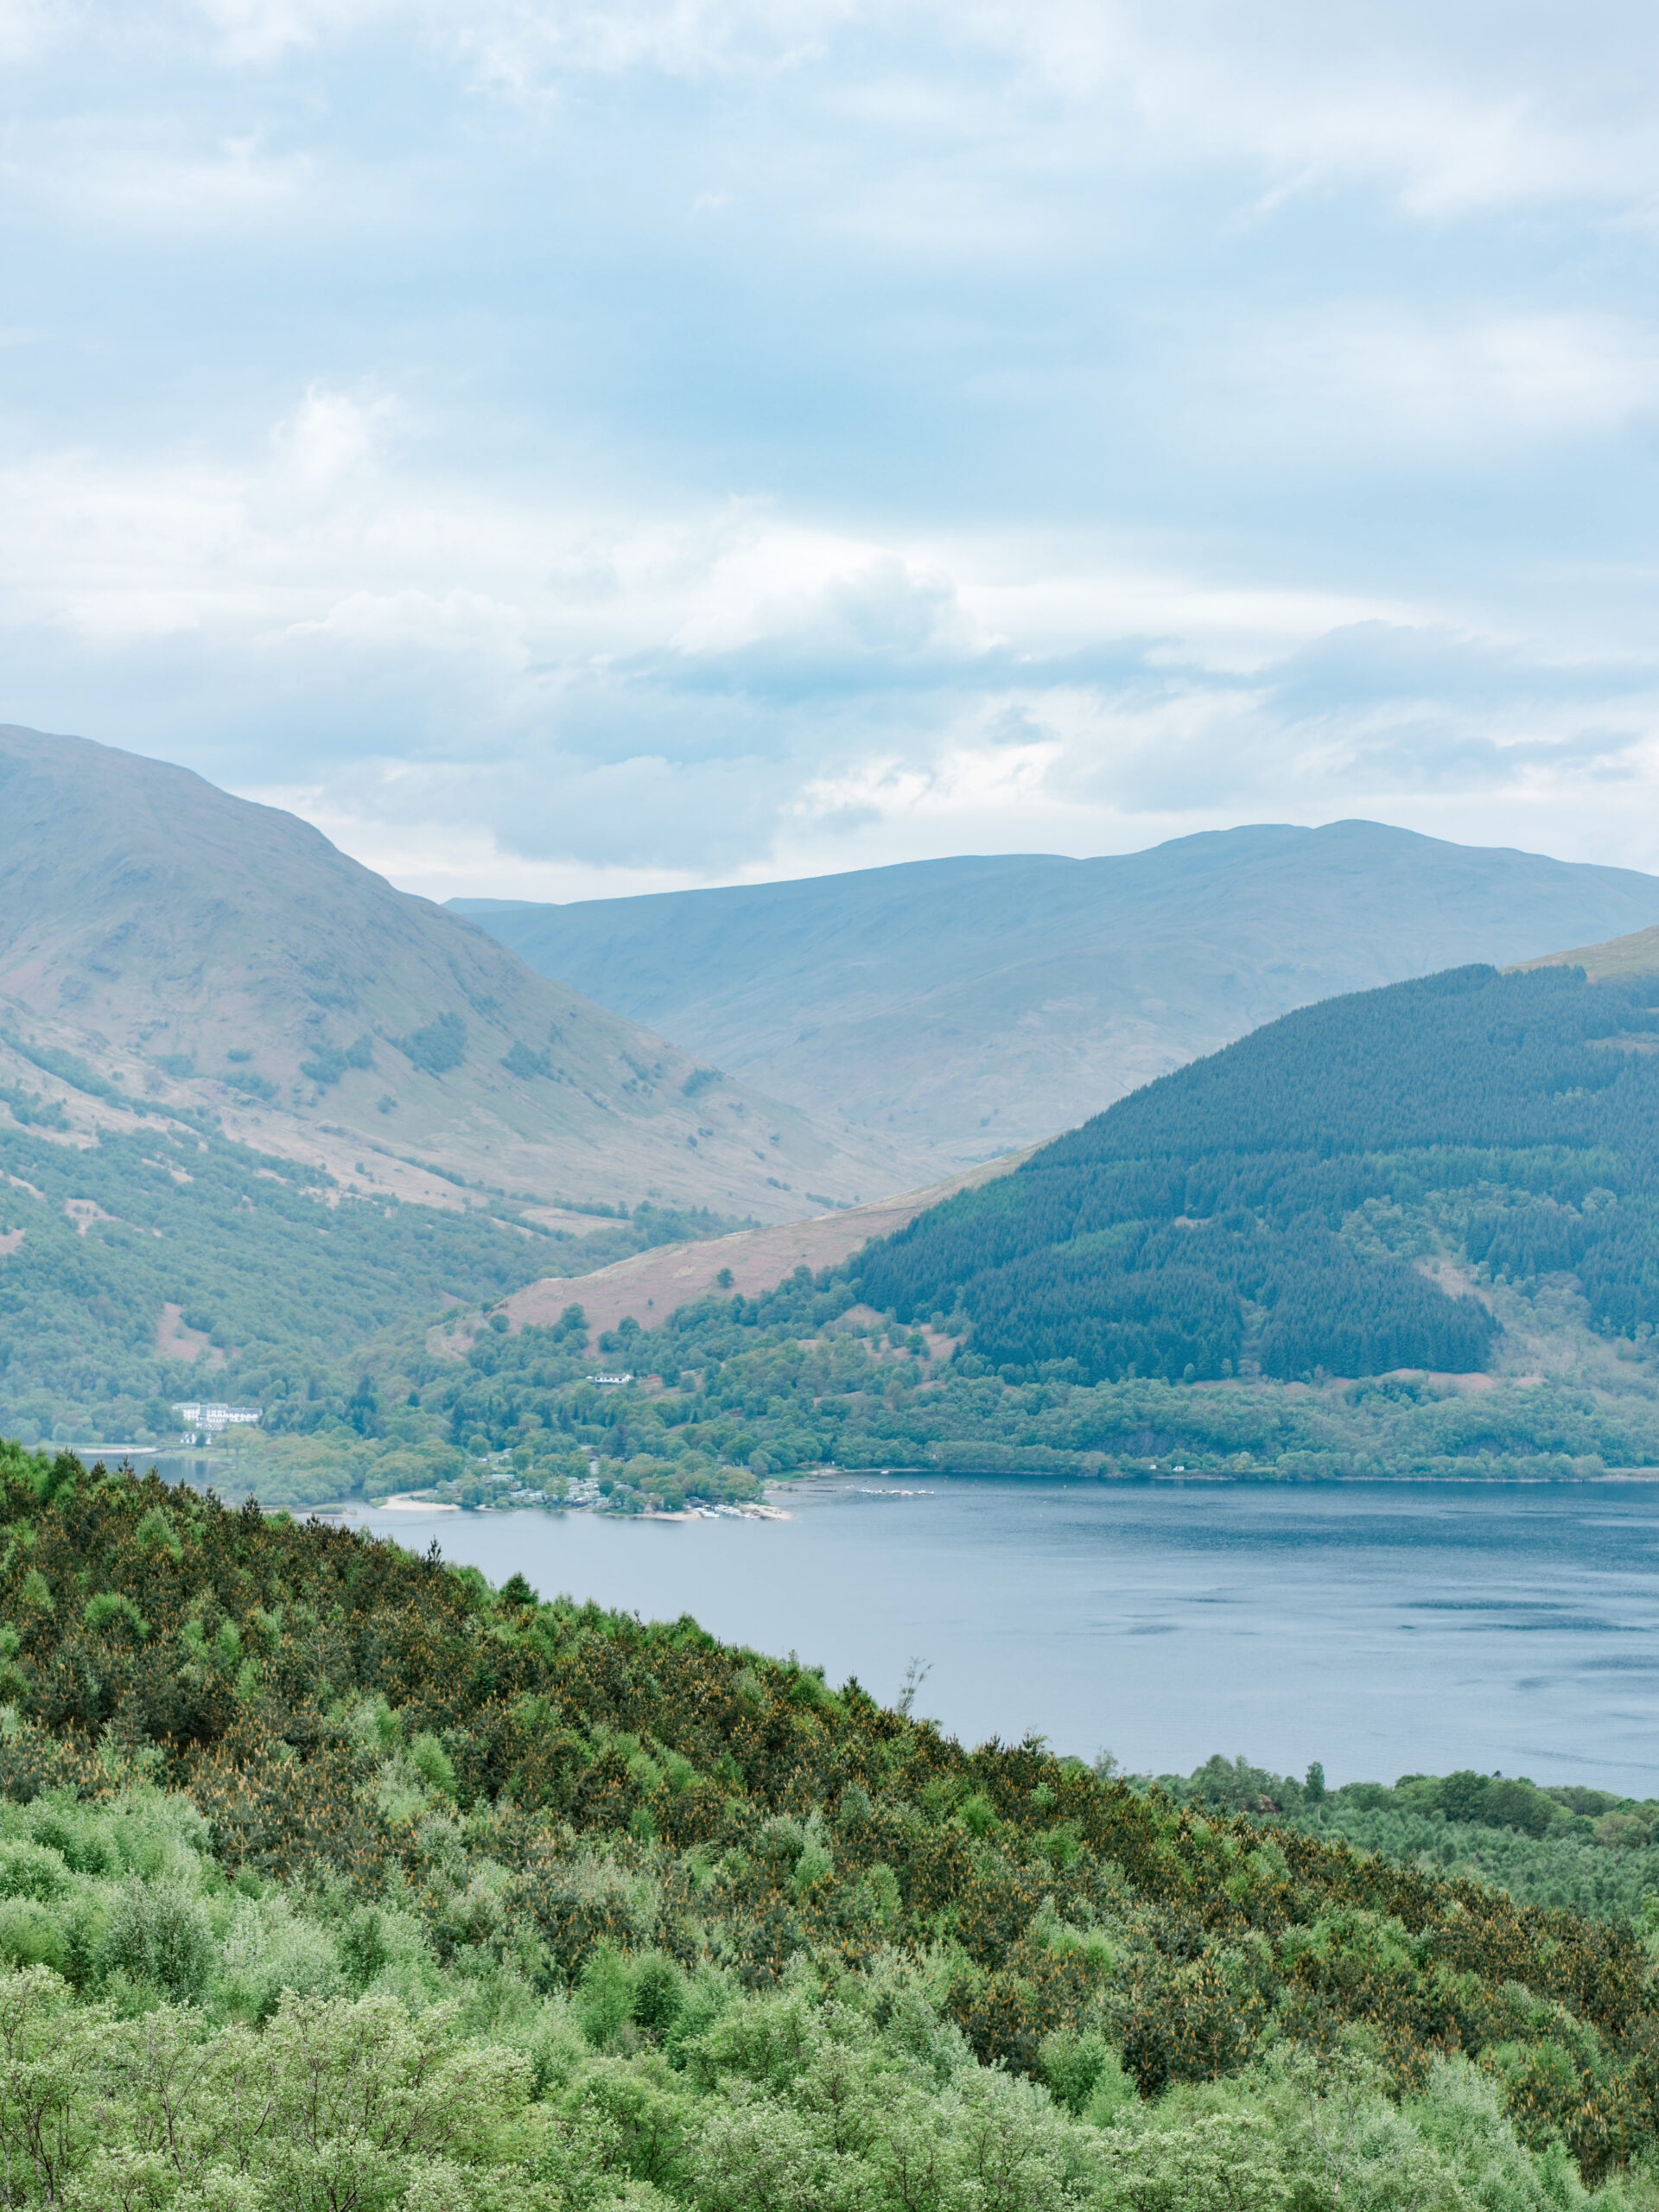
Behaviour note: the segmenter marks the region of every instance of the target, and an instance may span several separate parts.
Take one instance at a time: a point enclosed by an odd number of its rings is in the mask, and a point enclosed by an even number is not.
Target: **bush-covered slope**
[[[1659,1986],[1635,1936],[1278,1827],[1139,1792],[1030,1742],[969,1750],[803,1665],[720,1647],[688,1620],[649,1626],[352,1536],[13,1449],[4,1452],[0,1637],[0,2143],[15,2202],[137,2207],[659,2208],[1056,2212],[1062,2207],[1569,2207],[1605,2180],[1610,2204],[1654,2202],[1643,2177],[1659,2125]]]
[[[154,1441],[176,1428],[169,1402],[208,1395],[264,1405],[275,1428],[363,1427],[376,1408],[358,1392],[365,1347],[392,1329],[424,1325],[454,1300],[489,1302],[531,1279],[718,1224],[642,1205],[632,1217],[594,1224],[590,1237],[546,1229],[511,1204],[441,1209],[344,1192],[327,1173],[227,1141],[219,1130],[154,1113],[129,1132],[106,1128],[84,1147],[0,1121],[0,1420],[15,1431],[76,1435],[105,1442]]]
[[[1464,1771],[1446,1776],[1406,1775],[1392,1785],[1363,1780],[1329,1789],[1317,1763],[1302,1783],[1217,1754],[1189,1776],[1160,1775],[1156,1785],[1176,1802],[1253,1814],[1330,1839],[1339,1837],[1427,1872],[1470,1875],[1496,1884],[1521,1902],[1571,1908],[1592,1918],[1620,1920],[1659,1930],[1659,1804],[1584,1785],[1536,1786],[1527,1777]]]
[[[1628,1334],[1659,1316],[1659,1076],[1649,980],[1591,987],[1576,969],[1507,975],[1472,967],[1308,1007],[1130,1096],[995,1183],[950,1199],[865,1255],[855,1268],[862,1295],[882,1311],[968,1317],[972,1348],[994,1364],[1065,1370],[1082,1378],[1376,1373],[1402,1366],[1467,1371],[1485,1363],[1494,1332],[1491,1316],[1470,1297],[1452,1297],[1367,1234],[1368,1212],[1436,1197],[1461,1202],[1463,1255],[1514,1277],[1574,1274],[1597,1326]]]

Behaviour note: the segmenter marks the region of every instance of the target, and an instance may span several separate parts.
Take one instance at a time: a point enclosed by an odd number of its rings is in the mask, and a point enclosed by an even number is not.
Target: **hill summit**
[[[527,960],[781,1098],[934,1149],[935,1168],[1015,1149],[1085,1119],[1122,1094],[1300,1006],[1472,962],[1503,964],[1659,923],[1659,879],[1505,849],[1466,848],[1369,821],[1311,828],[1262,823],[1182,838],[1137,854],[1084,859],[1016,854],[938,860],[801,880],[555,906],[453,901]]]
[[[465,1183],[546,1205],[626,1206],[645,1198],[778,1220],[917,1182],[916,1164],[880,1139],[826,1131],[524,963],[465,918],[398,891],[291,814],[231,797],[186,770],[73,738],[0,728],[0,1083],[56,1102],[83,1132],[108,1119],[118,1097],[209,1111],[261,1150],[327,1164],[345,1184],[447,1203]]]

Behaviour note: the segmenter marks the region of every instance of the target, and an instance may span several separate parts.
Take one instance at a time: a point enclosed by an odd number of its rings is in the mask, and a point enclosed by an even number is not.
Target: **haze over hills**
[[[1369,822],[1344,822],[1317,829],[1262,825],[1185,838],[1135,855],[1084,860],[1014,855],[928,861],[810,880],[563,905],[451,900],[524,958],[777,1096],[880,1130],[949,1160],[980,1159],[1084,1121],[1124,1092],[1306,1002],[1473,961],[1504,964],[1659,922],[1659,878],[1498,849],[1469,849]]]
[[[46,1100],[85,1138],[102,1121],[124,1125],[113,1095],[221,1114],[226,1133],[270,1153],[327,1164],[346,1185],[452,1204],[460,1181],[549,1207],[659,1202],[777,1220],[916,1184],[918,1163],[887,1139],[824,1130],[527,965],[465,918],[395,889],[292,815],[230,797],[188,771],[73,738],[0,728],[0,1086]]]

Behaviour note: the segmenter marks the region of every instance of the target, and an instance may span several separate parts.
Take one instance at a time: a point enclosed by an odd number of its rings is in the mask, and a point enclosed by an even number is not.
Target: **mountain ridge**
[[[448,902],[527,958],[773,1094],[931,1148],[940,1161],[982,1160],[1080,1122],[1128,1090],[1303,1003],[1476,960],[1509,965],[1554,947],[1659,923],[1659,878],[1499,849],[1465,848],[1376,823],[1348,821],[1312,829],[1274,823],[1204,833],[1128,855],[1077,860],[1052,855],[960,856],[785,882],[549,906],[467,899]]]

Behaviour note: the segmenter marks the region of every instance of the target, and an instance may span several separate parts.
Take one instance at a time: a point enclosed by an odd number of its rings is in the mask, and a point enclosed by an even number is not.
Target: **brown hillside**
[[[645,1198],[777,1219],[914,1182],[919,1162],[883,1138],[830,1128],[701,1066],[696,1058],[539,974],[466,919],[397,890],[292,815],[232,798],[188,771],[76,739],[0,727],[0,1081],[60,1100],[81,1142],[111,1109],[28,1058],[67,1049],[123,1091],[160,1103],[205,1105],[221,1114],[228,1134],[413,1196],[456,1195],[451,1177],[537,1200],[634,1204]]]
[[[935,1185],[856,1208],[641,1253],[582,1277],[547,1277],[512,1295],[503,1305],[515,1327],[554,1322],[569,1304],[581,1303],[593,1332],[613,1329],[627,1314],[650,1325],[677,1307],[716,1290],[752,1295],[773,1287],[803,1264],[814,1271],[837,1265],[874,1238],[888,1236],[952,1193],[1007,1173],[1029,1156],[1029,1149],[982,1164]],[[471,1338],[447,1339],[435,1332],[434,1346],[461,1351]],[[731,1285],[719,1286],[716,1279],[724,1268],[731,1271]]]
[[[1522,970],[1559,964],[1582,967],[1591,982],[1630,978],[1649,975],[1659,976],[1659,927],[1649,927],[1596,944],[1554,954],[1518,964]]]

